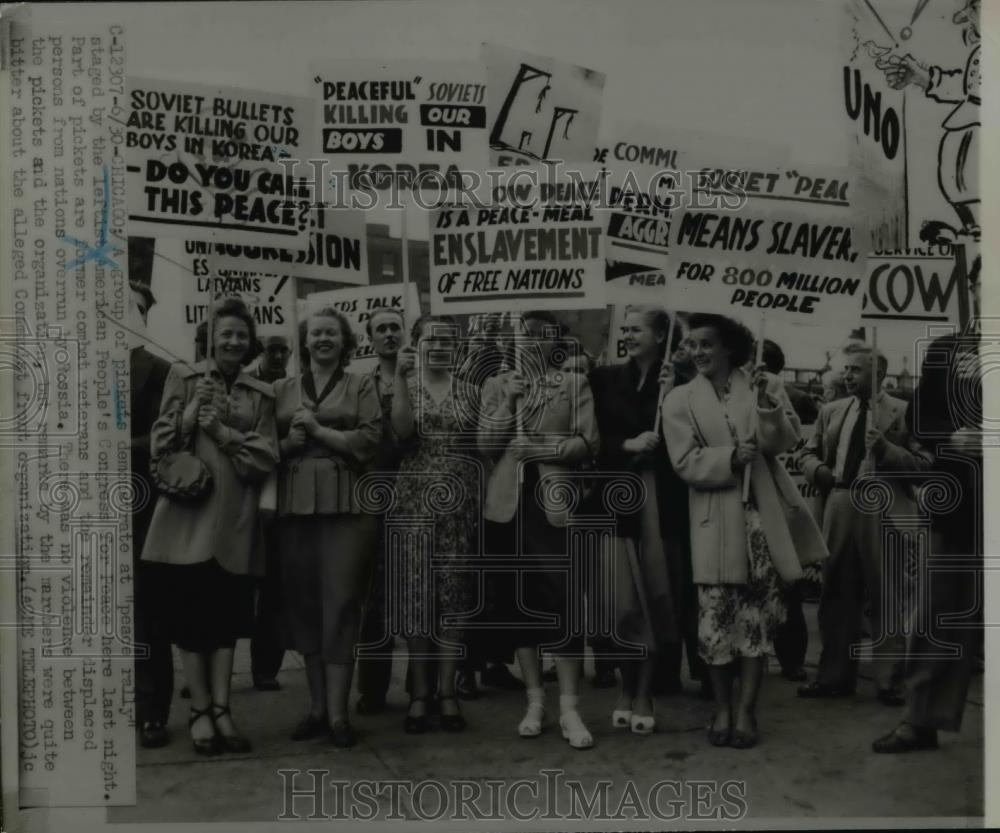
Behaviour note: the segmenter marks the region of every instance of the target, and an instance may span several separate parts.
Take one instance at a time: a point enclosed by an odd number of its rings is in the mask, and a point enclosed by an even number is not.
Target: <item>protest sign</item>
[[[525,181],[499,186],[494,207],[447,207],[431,212],[430,259],[431,309],[435,314],[539,309],[562,310],[605,307],[605,270],[602,222],[591,204],[600,187],[596,166],[589,165],[579,178],[553,174],[551,179],[524,177]]]
[[[200,358],[196,349],[197,325],[206,320],[210,296],[217,302],[219,298],[232,295],[242,298],[254,316],[258,340],[273,335],[291,336],[292,306],[295,296],[295,280],[285,275],[266,275],[243,270],[215,268],[213,255],[200,252],[201,246],[197,242],[162,239],[156,241],[150,288],[158,302],[150,308],[145,335],[149,349],[172,361],[194,362]]]
[[[858,321],[864,294],[865,253],[857,247],[867,238],[863,218],[863,206],[849,172],[801,169],[769,174],[760,179],[741,176],[739,186],[747,196],[743,207],[733,212],[718,204],[707,209],[686,209],[671,225],[669,263],[667,271],[668,291],[678,293],[680,308],[729,314],[752,312],[804,324],[822,324],[834,321]],[[718,171],[705,177],[698,191],[707,196],[725,194],[727,172]]]
[[[287,175],[277,160],[284,157],[309,158],[313,155],[311,102],[307,99],[271,93],[182,82],[130,78],[129,83],[129,112],[125,134],[126,144],[129,224],[132,235],[217,241],[298,249],[306,247],[312,190]]]
[[[308,249],[294,250],[256,245],[200,242],[188,247],[197,253],[214,256],[219,267],[228,270],[237,270],[294,276],[298,278],[363,285],[369,281],[365,216],[363,212],[344,209],[321,209],[313,209],[310,217],[309,242]]]
[[[949,323],[959,325],[959,297],[962,290],[959,280],[958,266],[949,246],[942,246],[924,250],[906,250],[895,253],[878,253],[868,255],[868,276],[861,318],[863,323],[879,326],[880,331],[887,328],[905,328],[917,336],[925,334],[926,324]]]
[[[374,61],[341,61],[314,65],[311,72],[317,106],[317,136],[320,154],[331,162],[331,173],[345,172],[349,190],[386,190],[395,182],[397,188],[440,191],[461,186],[460,170],[484,170],[486,163],[486,92],[484,67],[474,62],[415,61],[395,61],[389,65]]]
[[[299,302],[298,313],[300,321],[304,321],[310,312],[324,306],[330,306],[342,312],[347,316],[357,340],[357,347],[351,359],[350,368],[351,372],[366,372],[374,369],[377,359],[366,330],[367,321],[379,311],[387,309],[404,310],[403,296],[404,284],[394,283],[355,288],[348,288],[309,294],[304,300]],[[404,341],[408,341],[409,328],[419,315],[419,293],[414,283],[405,284],[409,291],[407,308],[414,321],[406,321]]]
[[[850,0],[845,5],[846,10],[842,40],[845,59],[842,68],[842,97],[841,110],[850,140],[850,166],[858,175],[858,184],[871,191],[874,197],[868,204],[869,232],[865,241],[858,240],[858,245],[869,250],[896,250],[908,245],[908,223],[905,118],[904,92],[891,88],[880,65],[890,58],[892,51],[899,43],[893,31],[899,32],[898,23],[905,21],[906,9],[883,3],[880,15],[865,0]],[[894,16],[900,20],[889,22],[883,15]]]
[[[484,44],[483,55],[486,66],[488,95],[487,100],[491,165],[495,166],[530,165],[546,160],[559,160],[567,162],[592,162],[597,140],[605,75],[596,71],[546,57],[520,52],[493,44]]]

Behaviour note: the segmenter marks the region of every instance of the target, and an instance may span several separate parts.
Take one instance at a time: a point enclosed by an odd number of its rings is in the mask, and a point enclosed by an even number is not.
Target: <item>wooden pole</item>
[[[401,191],[400,197],[402,204],[401,227],[401,272],[403,287],[403,295],[402,300],[403,308],[404,328],[412,323],[410,319],[409,298],[409,273],[408,240],[407,203]]]
[[[762,363],[766,319],[762,313],[760,320],[757,336],[754,369]],[[752,392],[751,437],[756,438],[758,423],[757,409],[758,405],[758,392],[755,388]],[[742,496],[744,504],[748,502],[750,498],[751,475],[752,463],[744,467]]]
[[[672,341],[675,329],[676,319],[675,313],[670,312],[668,314],[669,320],[664,361],[666,363],[672,361]],[[661,388],[661,392],[658,400],[655,421],[652,430],[657,433],[660,431],[662,415],[663,402],[665,398]]]
[[[292,329],[292,349],[297,373],[296,396],[298,409],[303,406],[303,384],[304,366],[301,348],[300,335],[300,321],[298,311],[298,287],[297,278],[291,276],[293,291],[293,298],[290,313],[290,318]]]
[[[878,423],[878,408],[877,399],[879,390],[878,371],[878,330],[877,326],[872,326],[871,351],[871,379],[870,418],[872,427],[877,427]]]

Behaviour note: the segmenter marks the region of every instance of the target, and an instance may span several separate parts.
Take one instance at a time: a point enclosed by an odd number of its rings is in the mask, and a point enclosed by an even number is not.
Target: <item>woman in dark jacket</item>
[[[667,312],[657,307],[631,307],[625,317],[625,345],[629,358],[625,364],[598,367],[590,374],[599,429],[602,439],[598,467],[602,473],[631,472],[642,479],[647,497],[636,511],[618,514],[613,569],[615,580],[614,618],[618,640],[641,646],[642,655],[619,661],[623,688],[612,715],[612,725],[646,735],[656,728],[651,690],[657,655],[679,648],[682,617],[681,592],[684,578],[682,540],[686,537],[687,513],[687,487],[672,470],[657,420],[660,402],[673,386],[673,367],[664,363],[670,324]],[[606,492],[617,484],[607,479],[594,496],[597,512],[613,511]]]

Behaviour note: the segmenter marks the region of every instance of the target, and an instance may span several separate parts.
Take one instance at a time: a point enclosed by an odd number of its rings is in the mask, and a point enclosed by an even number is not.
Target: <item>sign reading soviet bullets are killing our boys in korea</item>
[[[814,325],[859,319],[866,286],[866,256],[865,215],[865,207],[855,190],[848,171],[785,170],[760,176],[721,171],[706,173],[696,193],[710,208],[691,207],[672,219],[666,276],[668,293],[682,294],[679,308],[708,310],[742,316],[751,311],[801,324]]]
[[[311,102],[306,98],[193,83],[130,78],[129,113],[126,132],[129,232],[138,236],[212,240],[300,249],[306,247],[312,196],[309,189],[286,174],[278,159],[287,156],[308,160],[313,155]]]
[[[386,190],[395,182],[397,188],[410,189],[416,180],[420,189],[443,190],[461,186],[460,170],[484,171],[486,164],[486,88],[484,67],[474,62],[402,61],[388,65],[373,61],[343,61],[314,65],[311,74],[317,106],[318,152],[330,162],[331,185],[336,188],[337,172],[345,172],[348,191]],[[344,194],[335,192],[325,202],[340,202]]]

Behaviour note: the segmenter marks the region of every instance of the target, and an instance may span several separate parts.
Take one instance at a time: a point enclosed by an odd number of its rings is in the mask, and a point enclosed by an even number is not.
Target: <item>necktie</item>
[[[867,401],[859,401],[858,415],[852,431],[846,454],[842,476],[842,484],[849,487],[856,478],[866,451],[865,446],[865,437],[867,430],[867,414],[869,405]]]

